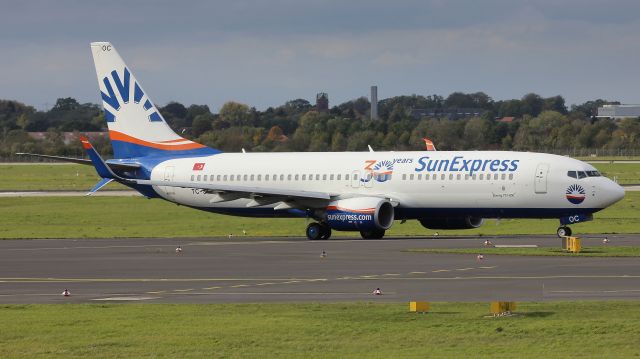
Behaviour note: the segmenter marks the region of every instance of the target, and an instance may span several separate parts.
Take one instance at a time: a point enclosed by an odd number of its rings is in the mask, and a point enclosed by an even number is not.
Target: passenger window
[[[513,178],[513,174],[509,174],[509,180],[512,180]]]
[[[454,178],[453,174],[450,174],[449,176],[449,180],[453,180],[453,176]]]
[[[578,171],[577,173],[578,175],[578,179],[586,178],[587,177],[586,173],[582,171]]]
[[[477,175],[475,174],[472,175],[472,180],[476,180]]]
[[[414,174],[410,174],[409,177],[410,180],[413,180],[414,178]]]
[[[221,175],[217,175],[217,179],[215,179],[219,182],[221,178]]]
[[[297,173],[294,178],[297,182],[299,180],[299,176]]]
[[[336,180],[339,180],[337,181],[341,180],[341,174],[338,174]]]
[[[467,174],[469,173],[465,174],[465,180],[468,180],[469,178],[469,174]]]
[[[330,180],[333,181],[334,180],[334,176],[332,173],[330,176]]]
[[[191,175],[191,181],[195,181],[194,180],[195,175]]]
[[[284,174],[281,174],[280,177],[280,181],[284,181]]]
[[[506,174],[503,173],[501,176],[501,180],[505,180],[506,178]]]
[[[494,180],[497,180],[499,175],[496,173],[494,175]]]
[[[250,175],[250,180],[253,181],[254,181],[254,175],[252,175],[254,174]]]
[[[569,171],[568,170],[567,175],[572,178],[577,178],[577,176],[576,171]]]
[[[481,173],[478,178],[479,180],[483,180],[484,179],[484,175],[485,174]]]
[[[197,175],[197,181],[201,181],[201,175]]]
[[[350,178],[349,174],[346,174],[345,176],[345,180],[349,180]]]
[[[257,181],[261,181],[261,175],[259,175],[261,174],[257,175]]]
[[[319,181],[320,179],[320,174],[316,174],[316,181]]]
[[[322,175],[322,180],[325,181],[327,180],[327,175],[325,174]]]
[[[457,174],[456,179],[459,180],[461,179],[461,174]]]
[[[302,177],[302,181],[306,180],[306,174],[303,174]]]
[[[207,181],[208,179],[208,175],[204,175],[203,177],[203,181]]]
[[[445,180],[445,174],[443,174],[445,173],[441,174],[441,180]]]
[[[422,178],[422,174],[418,174],[417,176],[417,180],[421,180]]]
[[[406,180],[407,179],[407,175],[405,174],[402,175],[402,180]]]
[[[429,180],[430,178],[430,174],[425,174],[425,180]]]

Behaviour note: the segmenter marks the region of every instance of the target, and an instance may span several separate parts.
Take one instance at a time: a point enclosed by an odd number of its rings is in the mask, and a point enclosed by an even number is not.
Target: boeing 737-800
[[[159,198],[197,209],[229,215],[253,217],[296,217],[316,220],[307,226],[306,235],[311,240],[330,238],[332,230],[359,231],[363,238],[381,238],[396,220],[417,220],[428,229],[462,229],[479,227],[485,218],[558,218],[560,222],[557,235],[571,235],[570,224],[592,220],[592,215],[624,198],[624,191],[618,184],[603,176],[592,165],[570,158],[551,154],[497,151],[452,151],[293,153],[225,153],[181,137],[172,130],[112,45],[106,42],[91,43],[104,112],[115,159],[104,161],[85,138],[80,138],[91,160],[55,157],[62,160],[94,165],[102,179],[89,193],[95,192],[111,181],[123,183],[150,198]]]

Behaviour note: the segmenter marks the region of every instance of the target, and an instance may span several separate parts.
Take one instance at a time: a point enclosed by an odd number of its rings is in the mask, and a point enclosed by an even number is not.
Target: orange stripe
[[[165,150],[188,150],[195,149],[204,148],[207,146],[193,142],[187,144],[177,145],[171,145],[151,142],[142,140],[125,134],[117,131],[109,131],[109,135],[111,140],[120,141],[131,143],[153,148]]]
[[[171,143],[175,142],[188,141],[187,139],[182,138],[178,139],[165,141],[161,141],[161,143]]]
[[[364,209],[360,210],[349,209],[341,207],[333,206],[329,206],[328,205],[327,210],[338,210],[347,212],[364,213],[370,213],[375,211],[375,208]]]

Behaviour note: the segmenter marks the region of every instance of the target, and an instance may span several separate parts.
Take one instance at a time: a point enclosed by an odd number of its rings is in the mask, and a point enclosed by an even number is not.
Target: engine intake
[[[326,221],[332,229],[346,231],[386,230],[392,226],[394,219],[394,210],[393,206],[388,200],[375,197],[360,197],[334,201],[326,207]]]
[[[480,227],[483,224],[484,220],[483,218],[470,216],[465,216],[461,217],[440,217],[424,218],[419,220],[422,226],[429,229],[471,229]]]

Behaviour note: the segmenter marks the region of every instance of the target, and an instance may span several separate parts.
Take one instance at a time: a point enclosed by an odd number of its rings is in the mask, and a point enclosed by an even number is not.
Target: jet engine
[[[326,221],[332,229],[346,231],[372,231],[370,230],[384,231],[392,226],[394,219],[394,209],[392,204],[386,199],[374,197],[359,197],[332,201],[326,208]]]

